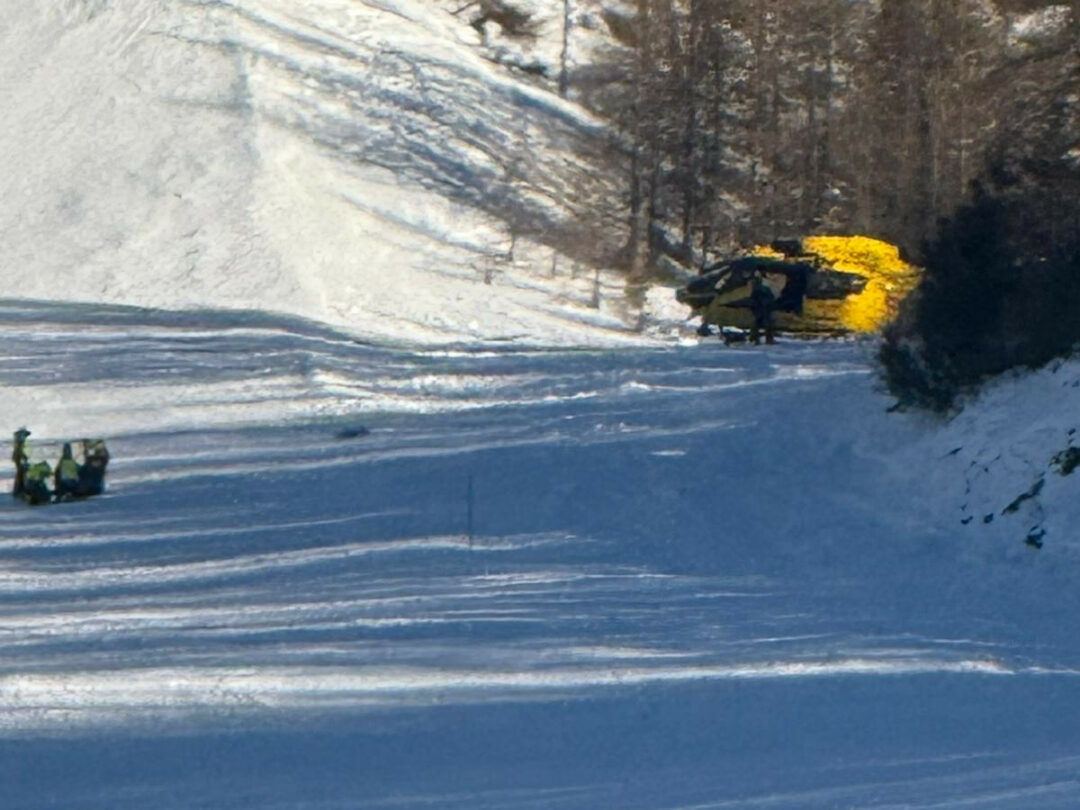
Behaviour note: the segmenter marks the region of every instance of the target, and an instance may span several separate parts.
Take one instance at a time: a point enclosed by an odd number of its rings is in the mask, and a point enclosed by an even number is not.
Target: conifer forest
[[[582,78],[574,90],[617,119],[627,141],[625,211],[627,265],[647,275],[675,262],[691,269],[718,255],[780,237],[814,234],[867,234],[899,245],[904,256],[927,267],[927,281],[892,330],[884,354],[892,384],[919,388],[914,399],[948,403],[957,387],[1018,364],[1038,364],[1070,347],[1080,336],[1071,314],[1080,297],[1080,4],[1019,0],[808,0],[780,3],[763,0],[637,0],[633,15],[607,22],[624,46],[618,71]]]

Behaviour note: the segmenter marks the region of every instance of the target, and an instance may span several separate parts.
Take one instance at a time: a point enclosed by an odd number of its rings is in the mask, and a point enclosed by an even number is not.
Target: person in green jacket
[[[78,495],[80,470],[78,465],[73,456],[71,443],[64,443],[62,450],[62,456],[55,469],[53,490],[56,499],[61,501],[65,496],[74,497]]]
[[[14,446],[12,456],[12,460],[15,465],[15,476],[12,494],[16,497],[22,496],[25,488],[25,477],[27,468],[29,464],[29,456],[25,441],[31,432],[24,427],[14,432]]]

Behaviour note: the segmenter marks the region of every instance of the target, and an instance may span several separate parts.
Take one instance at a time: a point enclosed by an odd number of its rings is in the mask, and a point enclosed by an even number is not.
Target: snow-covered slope
[[[936,516],[944,527],[957,531],[974,553],[998,559],[1002,554],[1016,563],[1039,547],[1068,555],[1080,555],[1080,500],[1075,496],[1080,480],[1072,469],[1080,455],[1067,462],[1080,446],[1080,361],[1056,361],[1038,372],[1015,372],[991,382],[959,413],[927,434],[926,444],[912,450],[912,462],[925,478]]]
[[[1069,435],[1080,370],[1075,363],[1002,383],[949,424],[893,412],[872,371],[872,343],[785,342],[770,348],[695,346],[609,351],[410,349],[361,345],[334,330],[268,316],[196,315],[8,302],[0,308],[0,413],[31,421],[35,455],[55,458],[60,438],[104,433],[114,454],[106,497],[33,509],[0,500],[0,772],[5,810],[181,808],[342,810],[346,808],[785,808],[966,808],[1022,810],[1076,807],[1080,654],[1076,477],[1050,473],[1039,500],[1047,532],[1041,551],[1024,544],[1023,510],[986,524],[963,517],[1002,511]]]
[[[490,61],[492,44],[447,5],[416,0],[147,0],[137,3],[54,0],[9,5],[0,34],[0,226],[5,250],[3,288],[19,298],[110,302],[169,308],[199,307],[276,310],[329,321],[366,336],[442,341],[484,338],[556,343],[640,341],[633,329],[642,325],[618,275],[595,266],[622,238],[620,224],[602,215],[616,192],[608,159],[611,138],[602,123],[517,70]]]

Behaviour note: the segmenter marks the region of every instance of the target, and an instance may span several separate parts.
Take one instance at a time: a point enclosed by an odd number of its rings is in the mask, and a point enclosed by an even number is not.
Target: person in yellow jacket
[[[12,460],[15,465],[15,476],[12,494],[16,497],[22,496],[25,488],[25,477],[29,462],[28,450],[26,446],[26,440],[31,432],[24,427],[14,432],[14,446],[12,456]]]
[[[50,503],[52,494],[49,488],[49,479],[52,474],[51,466],[45,460],[28,465],[25,475],[24,488],[22,494],[23,499],[31,505],[46,504]]]
[[[62,449],[62,455],[55,470],[53,491],[56,499],[60,500],[67,496],[74,497],[78,494],[80,469],[73,456],[71,444],[65,442]]]

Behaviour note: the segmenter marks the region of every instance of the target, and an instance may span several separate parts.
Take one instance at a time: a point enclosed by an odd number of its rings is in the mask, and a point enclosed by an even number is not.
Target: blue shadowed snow
[[[10,430],[29,422],[38,453],[55,456],[62,439],[105,434],[114,458],[106,497],[34,510],[0,500],[0,776],[4,808],[596,808],[1075,807],[1078,792],[1080,668],[1074,558],[1052,551],[990,560],[969,550],[976,540],[937,515],[934,485],[913,466],[936,429],[916,418],[887,414],[864,344],[786,343],[771,349],[700,347],[613,352],[379,348],[301,322],[209,313],[185,319],[131,310],[11,304],[0,311],[0,404]]]

